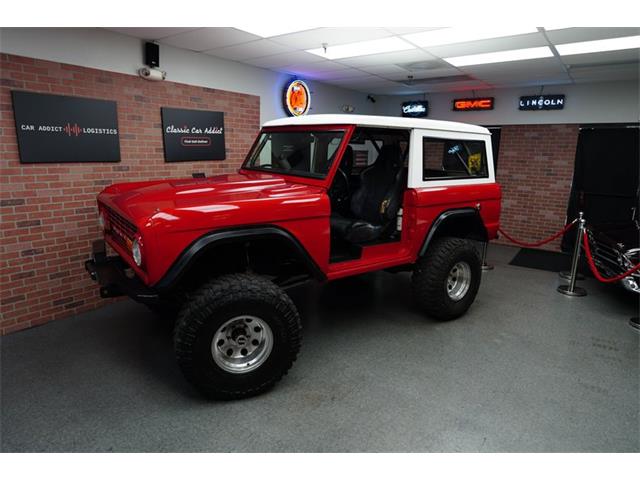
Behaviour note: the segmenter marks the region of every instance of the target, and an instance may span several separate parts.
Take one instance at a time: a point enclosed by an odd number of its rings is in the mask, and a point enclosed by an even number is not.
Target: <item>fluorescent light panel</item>
[[[327,46],[327,52],[322,48],[307,50],[307,52],[313,54],[329,59],[337,59],[362,56],[368,55],[415,49],[414,46],[397,37],[390,37],[381,39],[332,46],[332,45]]]
[[[449,27],[440,29],[412,34],[404,35],[403,38],[420,47],[425,47],[447,45],[479,40],[490,39],[538,32],[537,27],[516,27],[506,28],[480,29],[475,29],[467,27]]]
[[[456,67],[474,65],[497,63],[524,60],[551,57],[554,55],[548,47],[537,47],[532,48],[494,52],[488,53],[445,58],[445,61]]]
[[[273,37],[286,34],[312,29],[317,27],[298,27],[292,28],[273,26],[257,26],[255,27],[234,27],[240,30],[265,38]]]
[[[560,55],[571,55],[602,52],[640,48],[640,35],[638,36],[623,37],[581,42],[556,45],[556,49]]]

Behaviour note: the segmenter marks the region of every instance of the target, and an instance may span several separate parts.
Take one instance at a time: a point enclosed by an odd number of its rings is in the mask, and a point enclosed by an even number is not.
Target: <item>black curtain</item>
[[[573,182],[567,212],[567,219],[574,219],[580,211],[584,211],[588,223],[592,225],[630,222],[632,215],[632,209],[638,207],[638,189],[640,173],[639,128],[635,127],[584,127],[580,130],[576,154]],[[570,250],[576,235],[570,232],[562,241],[563,250]]]

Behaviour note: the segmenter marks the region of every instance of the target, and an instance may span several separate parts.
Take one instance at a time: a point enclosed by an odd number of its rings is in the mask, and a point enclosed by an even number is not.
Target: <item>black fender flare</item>
[[[475,222],[479,221],[484,231],[485,242],[488,237],[486,230],[478,209],[470,207],[466,207],[462,208],[458,208],[444,211],[433,221],[429,230],[425,237],[423,244],[419,252],[419,256],[423,256],[437,232],[438,228],[440,228],[453,218],[458,219],[467,217]]]
[[[291,246],[300,260],[309,270],[314,278],[320,281],[326,281],[326,276],[314,260],[296,237],[286,230],[280,227],[272,225],[260,225],[258,226],[247,226],[213,231],[198,238],[186,248],[174,262],[162,278],[154,285],[155,289],[161,292],[169,290],[178,283],[183,273],[197,260],[200,255],[213,246],[229,243],[242,242],[264,238],[278,238],[283,240]]]

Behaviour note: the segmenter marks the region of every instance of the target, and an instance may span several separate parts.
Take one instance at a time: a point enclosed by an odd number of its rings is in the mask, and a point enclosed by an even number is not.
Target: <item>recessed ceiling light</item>
[[[274,26],[270,26],[266,26],[246,27],[234,27],[237,29],[265,38],[273,37],[290,33],[292,33],[312,29],[316,27],[300,27],[290,28]]]
[[[488,53],[445,58],[444,60],[454,66],[461,66],[487,64],[532,59],[550,57],[554,56],[549,47],[536,47],[532,48],[494,52]]]
[[[471,29],[467,27],[448,27],[434,30],[406,35],[402,37],[418,46],[423,47],[446,45],[479,40],[497,38],[538,32],[537,27],[517,27],[507,28],[481,29]]]
[[[329,45],[325,48],[307,50],[307,52],[329,59],[336,59],[353,57],[398,51],[415,49],[414,46],[397,37],[390,37],[381,39],[333,46]]]
[[[560,55],[571,55],[589,53],[603,52],[629,49],[640,48],[640,35],[638,36],[623,37],[581,42],[556,45],[556,49]]]

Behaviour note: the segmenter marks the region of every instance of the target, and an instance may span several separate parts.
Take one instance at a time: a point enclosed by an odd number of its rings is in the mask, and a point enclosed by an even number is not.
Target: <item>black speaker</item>
[[[159,67],[159,45],[151,42],[146,42],[144,50],[144,62],[146,66],[153,67]]]

